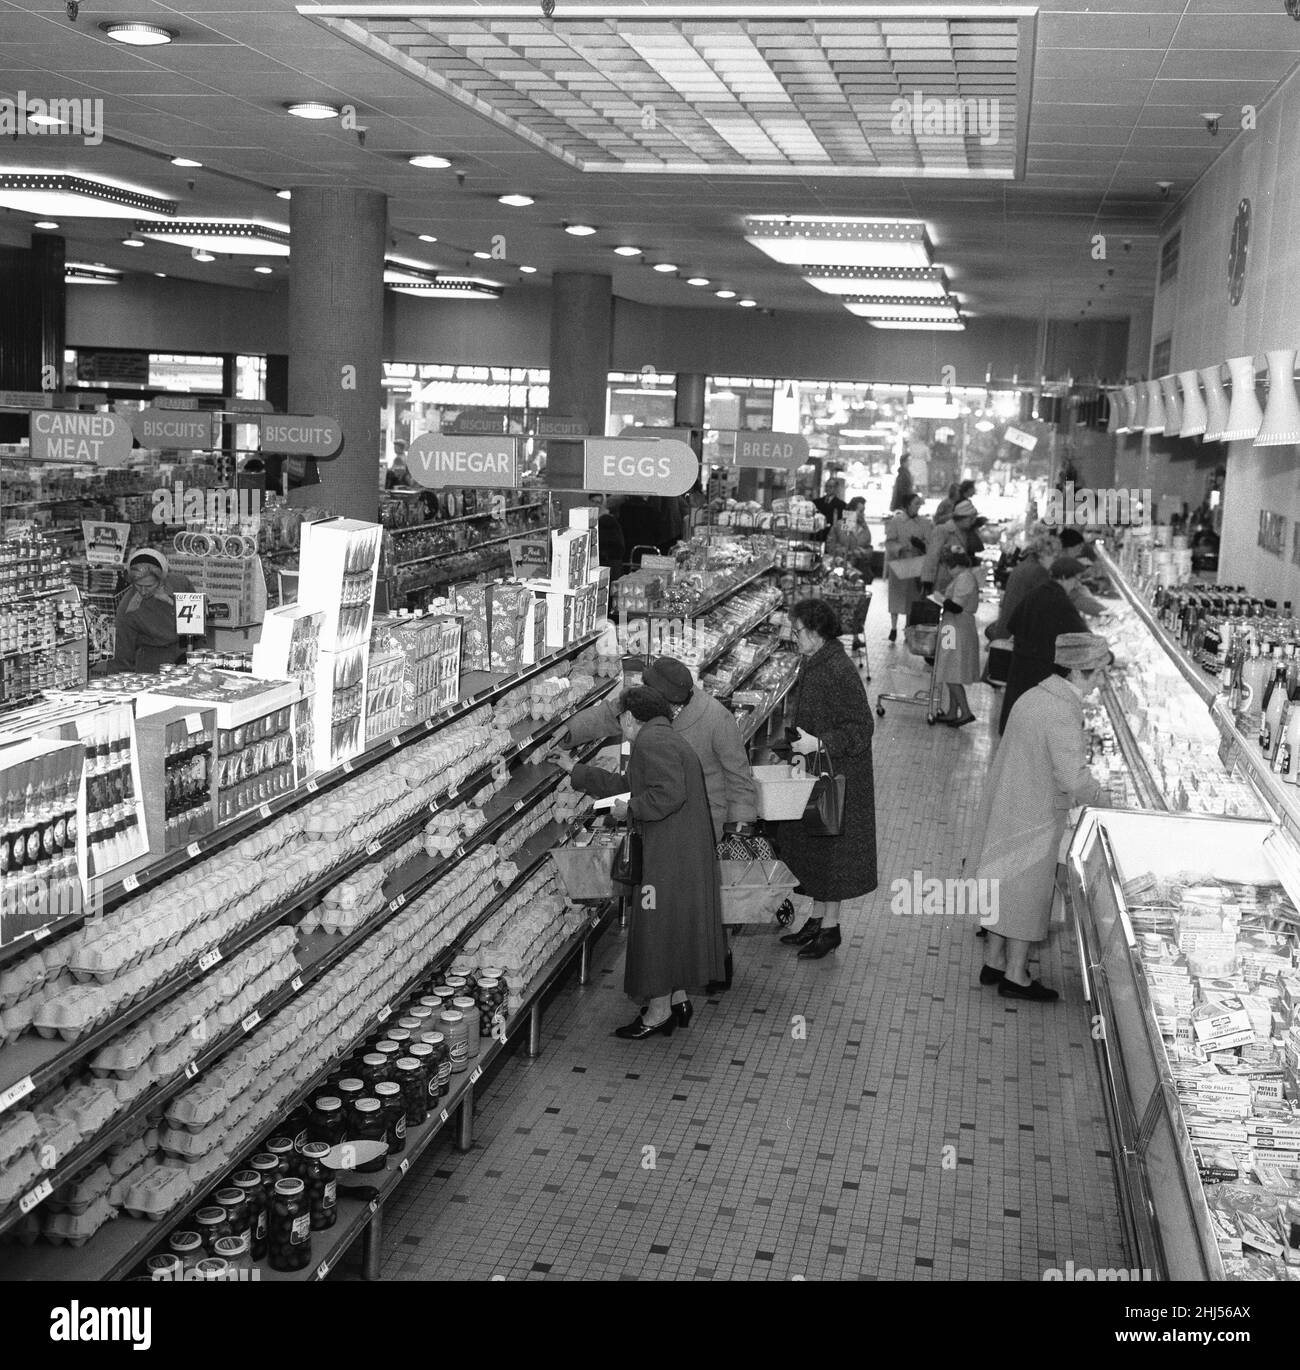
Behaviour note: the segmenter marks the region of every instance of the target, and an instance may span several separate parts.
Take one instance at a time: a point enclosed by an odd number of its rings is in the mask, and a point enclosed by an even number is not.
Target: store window
[[[628,427],[670,428],[675,426],[676,396],[676,375],[645,371],[640,373],[609,373],[607,387],[606,434],[616,435]]]
[[[1181,229],[1171,235],[1162,246],[1159,277],[1159,283],[1162,287],[1175,279],[1178,273],[1181,242]]]
[[[1152,355],[1152,375],[1158,377],[1168,374],[1171,360],[1172,342],[1171,337],[1165,337],[1154,344]]]
[[[236,398],[262,400],[266,398],[266,358],[262,356],[239,354],[236,359],[236,382],[234,394]]]
[[[223,393],[223,362],[221,356],[160,353],[150,353],[148,383],[151,387],[184,393],[205,392],[219,395]]]

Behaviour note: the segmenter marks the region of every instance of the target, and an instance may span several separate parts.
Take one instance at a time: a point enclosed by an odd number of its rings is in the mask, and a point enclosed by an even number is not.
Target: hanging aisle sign
[[[519,483],[519,441],[513,437],[495,436],[473,437],[439,433],[424,433],[410,443],[406,458],[408,469],[415,483],[425,488],[472,487],[499,489],[517,488]]]
[[[128,464],[133,444],[133,435],[126,417],[118,414],[56,410],[31,411],[31,458],[37,461],[81,462],[102,466],[122,466]]]
[[[674,496],[684,494],[692,488],[699,476],[699,461],[690,447],[680,440],[647,437],[625,438],[588,437],[582,440],[584,463],[583,488],[590,492],[638,494],[657,496]]]
[[[246,421],[259,425],[259,450],[266,453],[288,456],[301,456],[327,459],[337,455],[343,440],[341,424],[332,417],[251,413]]]
[[[208,450],[217,444],[213,413],[208,412],[147,408],[132,416],[131,423],[137,439],[142,447],[167,451],[192,450]]]
[[[808,442],[801,434],[781,433],[764,430],[736,430],[734,434],[734,462],[737,467],[782,469],[791,473],[809,460]]]
[[[532,432],[537,439],[572,438],[580,438],[586,434],[586,425],[582,420],[566,416],[546,414],[537,414],[533,420]]]
[[[447,423],[444,430],[445,434],[463,436],[470,435],[501,436],[507,432],[508,424],[507,410],[500,409],[466,408],[460,411],[456,418]]]

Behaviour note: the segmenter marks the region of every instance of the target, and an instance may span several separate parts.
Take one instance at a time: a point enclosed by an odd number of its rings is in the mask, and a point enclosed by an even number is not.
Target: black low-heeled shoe
[[[841,945],[841,936],[839,927],[835,926],[828,929],[820,929],[812,940],[798,952],[798,959],[820,959]]]
[[[640,1015],[631,1023],[615,1029],[612,1035],[625,1040],[640,1040],[656,1034],[671,1036],[677,1024],[677,1017],[671,1012],[661,1025],[647,1026]]]
[[[694,1011],[691,1001],[687,999],[680,1003],[676,1003],[671,1006],[673,1016],[676,1018],[678,1025],[684,1029],[688,1026],[693,1016]]]
[[[783,935],[780,939],[781,944],[796,946],[803,946],[812,941],[820,930],[822,919],[809,917],[797,931]]]
[[[725,979],[720,981],[716,980],[710,981],[706,987],[706,993],[715,994],[731,988],[733,980],[734,963],[732,950],[728,948],[725,957]]]

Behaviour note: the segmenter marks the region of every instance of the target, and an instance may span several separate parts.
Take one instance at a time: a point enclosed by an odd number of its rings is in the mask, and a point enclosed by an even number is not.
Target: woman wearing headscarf
[[[1071,599],[1071,593],[1077,586],[1085,568],[1081,562],[1069,557],[1059,557],[1052,563],[1049,582],[1034,589],[1023,599],[1006,621],[1013,640],[1013,647],[999,723],[999,734],[1004,734],[1013,708],[1022,695],[1053,673],[1056,640],[1063,633],[1086,633],[1087,625]]]
[[[943,614],[940,625],[934,675],[935,681],[943,686],[946,697],[945,710],[937,716],[939,721],[955,728],[965,726],[976,718],[967,701],[965,686],[980,679],[980,652],[975,620],[980,598],[979,582],[969,555],[958,547],[947,547],[941,552],[939,567],[940,583],[935,597],[943,596]]]
[[[906,623],[907,613],[920,595],[920,566],[927,549],[931,526],[919,513],[923,501],[920,495],[914,492],[900,505],[896,505],[885,526],[886,572],[888,587],[888,611],[892,622],[888,641],[895,642],[897,638],[897,625],[900,615]],[[915,571],[908,575],[899,575],[899,561],[913,563],[906,569]]]
[[[838,837],[812,834],[799,819],[776,825],[779,852],[813,902],[811,915],[797,932],[783,936],[782,942],[800,947],[799,959],[820,959],[841,944],[839,921],[842,901],[869,893],[877,887],[876,844],[872,755],[873,717],[861,677],[839,640],[840,625],[836,613],[823,599],[799,601],[791,614],[802,662],[789,713],[797,735],[791,749],[805,756],[811,769],[819,749],[828,757],[835,774],[846,777],[843,833]]]
[[[633,897],[629,922],[624,984],[625,993],[644,1007],[632,1022],[616,1029],[615,1036],[632,1040],[671,1034],[679,1019],[672,1002],[689,988],[717,979],[723,974],[724,948],[720,878],[702,766],[688,742],[672,729],[669,705],[655,690],[640,686],[624,691],[619,703],[621,730],[631,747],[626,777],[558,755],[553,760],[569,773],[575,789],[600,797],[630,792],[630,799],[615,807],[615,817],[627,816],[643,839],[642,880]]]
[[[176,626],[175,594],[179,592],[192,592],[194,587],[186,576],[172,571],[164,554],[152,547],[136,550],[128,559],[126,569],[130,584],[118,597],[116,608],[115,650],[110,669],[115,672],[156,672],[161,665],[179,662],[183,653]]]
[[[1097,689],[1112,656],[1104,638],[1086,632],[1061,634],[1056,640],[1052,673],[1023,696],[1011,716],[983,792],[970,869],[977,880],[989,882],[991,912],[984,920],[988,933],[980,984],[998,986],[1001,997],[1042,1002],[1056,1001],[1059,992],[1030,977],[1027,966],[1032,947],[1047,938],[1059,848],[1071,807],[1105,804],[1104,791],[1087,766],[1083,734],[1083,700]]]

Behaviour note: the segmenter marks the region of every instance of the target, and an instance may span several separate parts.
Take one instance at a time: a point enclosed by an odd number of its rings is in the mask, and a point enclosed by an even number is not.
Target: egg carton
[[[44,1008],[44,999],[38,995],[32,995],[0,1012],[0,1031],[3,1035],[4,1046],[11,1046],[32,1029],[33,1018]]]
[[[187,1171],[164,1166],[154,1161],[146,1161],[143,1165],[117,1181],[109,1195],[109,1203],[131,1217],[151,1221],[161,1220],[191,1196],[194,1190],[193,1180]]]
[[[67,1212],[77,1216],[85,1213],[94,1202],[108,1195],[113,1183],[113,1177],[107,1164],[101,1163],[88,1168],[56,1188],[46,1202],[46,1208],[52,1212]]]
[[[116,1114],[118,1106],[114,1090],[101,1082],[92,1084],[76,1084],[50,1105],[50,1115],[56,1119],[73,1124],[79,1138],[88,1137],[99,1131]]]
[[[6,1009],[20,1002],[46,983],[46,965],[40,953],[25,957],[0,973],[0,1009]]]
[[[35,1114],[26,1110],[19,1110],[6,1117],[0,1118],[0,1168],[8,1166],[11,1161],[37,1141],[40,1135],[40,1128]]]
[[[28,1148],[13,1156],[0,1171],[0,1206],[8,1206],[28,1190],[43,1170],[35,1148]]]
[[[105,987],[79,985],[64,991],[41,1004],[32,1020],[32,1025],[40,1036],[48,1040],[56,1037],[73,1042],[107,1018],[112,1004],[119,996],[110,994]]]
[[[106,1197],[103,1197],[90,1205],[85,1212],[77,1215],[67,1212],[46,1213],[42,1209],[41,1226],[41,1237],[54,1246],[68,1245],[78,1247],[83,1245],[107,1222],[117,1215]]]

